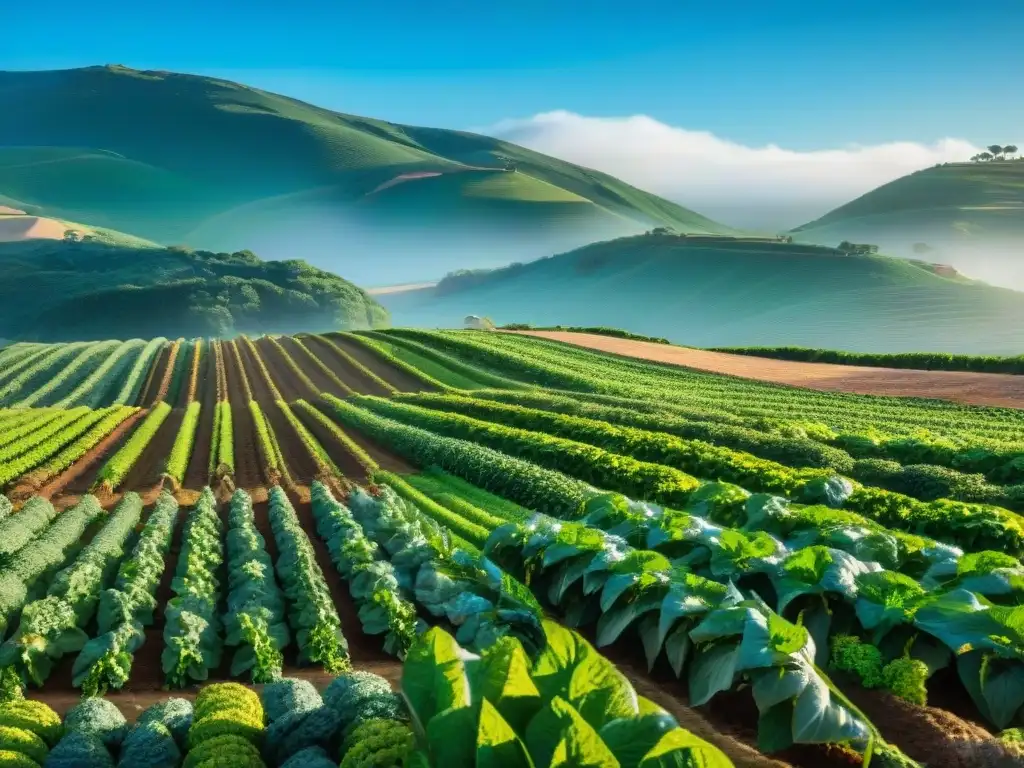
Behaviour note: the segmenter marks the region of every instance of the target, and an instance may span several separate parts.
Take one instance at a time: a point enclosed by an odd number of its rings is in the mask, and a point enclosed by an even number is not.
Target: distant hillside
[[[0,72],[0,204],[34,214],[112,228],[167,245],[177,243],[218,251],[249,247],[271,258],[303,258],[368,285],[432,279],[460,266],[497,266],[519,258],[532,258],[597,240],[665,225],[685,232],[730,232],[727,227],[613,178],[495,139],[463,132],[406,126],[334,112],[228,81],[164,72],[143,72],[116,66],[45,72]]]
[[[845,240],[878,244],[886,251],[900,255],[917,254],[921,258],[948,263],[970,276],[997,284],[1024,289],[1024,259],[1019,258],[1024,239],[1024,161],[1007,160],[994,162],[949,164],[926,169],[891,182],[793,231],[797,240],[833,245]],[[914,243],[924,243],[930,250],[914,249]]]
[[[599,243],[560,255],[500,270],[455,274],[432,288],[377,296],[392,312],[394,325],[459,326],[466,314],[485,315],[500,323],[523,322],[544,325],[613,326],[696,346],[793,346],[839,348],[854,351],[941,351],[980,354],[1021,354],[1020,328],[1024,326],[1024,294],[971,281],[930,264],[879,256],[847,256],[829,248],[752,239],[685,237],[648,234]]]
[[[388,313],[373,298],[346,280],[298,261],[279,262],[263,261],[249,252],[217,253],[139,246],[128,247],[104,242],[67,243],[55,240],[0,243],[0,338],[49,341],[140,337],[223,336],[348,328],[363,329],[388,325]]]

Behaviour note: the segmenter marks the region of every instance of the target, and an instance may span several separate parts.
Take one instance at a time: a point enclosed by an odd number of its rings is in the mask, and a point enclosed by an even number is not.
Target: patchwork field
[[[1024,705],[1024,410],[796,388],[602,352],[555,339],[485,332],[396,330],[311,335],[10,345],[0,352],[0,753],[12,765],[254,765],[428,765],[983,766],[1020,764]]]

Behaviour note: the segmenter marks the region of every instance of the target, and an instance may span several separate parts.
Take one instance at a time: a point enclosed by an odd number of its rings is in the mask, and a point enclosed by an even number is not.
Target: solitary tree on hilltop
[[[1012,155],[1017,153],[1018,149],[1017,145],[1007,145],[1002,148],[1005,155]]]

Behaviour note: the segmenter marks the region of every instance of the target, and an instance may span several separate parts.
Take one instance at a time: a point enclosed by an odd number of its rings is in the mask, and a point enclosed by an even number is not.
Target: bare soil
[[[161,485],[163,472],[184,416],[184,409],[176,408],[170,412],[138,459],[129,471],[122,485],[123,489],[140,491]]]
[[[209,466],[211,455],[214,449],[212,444],[215,413],[217,402],[216,379],[216,360],[213,348],[208,346],[205,356],[205,362],[201,362],[196,398],[200,404],[200,415],[192,454],[183,481],[184,488],[197,489],[205,487],[210,481]]]
[[[357,393],[370,395],[387,396],[391,394],[388,390],[353,366],[341,356],[337,352],[329,343],[316,336],[304,336],[302,341],[309,351],[327,365],[330,370],[344,383]]]
[[[299,399],[309,399],[317,396],[318,392],[309,389],[293,371],[276,345],[269,338],[260,338],[255,344],[275,384],[286,402],[292,402]]]
[[[417,392],[429,389],[421,380],[393,366],[373,352],[359,343],[350,339],[344,335],[331,333],[327,335],[333,343],[343,350],[368,369],[401,392]]]
[[[912,370],[787,361],[707,351],[592,334],[549,331],[508,331],[549,339],[622,356],[822,391],[830,391],[889,396],[931,398],[973,405],[1024,408],[1024,376],[1004,374]]]
[[[156,363],[151,368],[146,383],[142,389],[137,405],[149,408],[155,403],[169,364],[173,341],[164,345],[156,359]]]
[[[348,393],[340,388],[336,382],[317,365],[311,361],[305,351],[290,337],[282,337],[279,342],[313,383],[318,392],[325,392],[340,397],[345,397]]]
[[[275,435],[292,479],[296,484],[309,485],[323,471],[294,427],[288,420],[277,403],[270,403],[263,410],[271,428]]]
[[[134,429],[148,414],[148,410],[139,410],[127,419],[83,457],[39,492],[48,498],[58,495],[69,494],[87,494],[93,486],[105,462],[117,452],[129,438]]]
[[[362,483],[368,479],[365,469],[339,440],[317,420],[308,416],[302,409],[294,409],[296,415],[313,435],[337,466],[344,477],[353,482]]]
[[[228,347],[232,342],[224,342],[224,363],[228,386],[228,395],[232,416],[232,426],[235,467],[234,480],[237,487],[252,489],[262,486],[264,481],[262,464],[259,453],[255,428],[248,406],[248,400],[234,354]]]

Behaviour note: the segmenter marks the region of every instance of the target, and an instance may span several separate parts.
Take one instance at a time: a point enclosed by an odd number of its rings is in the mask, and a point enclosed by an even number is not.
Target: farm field
[[[550,338],[481,332],[393,330],[285,336],[13,344],[0,351],[0,754],[21,753],[24,765],[131,765],[208,766],[230,754],[234,765],[416,765],[1009,766],[1024,762],[1024,435],[1024,410],[796,388],[616,355]]]

